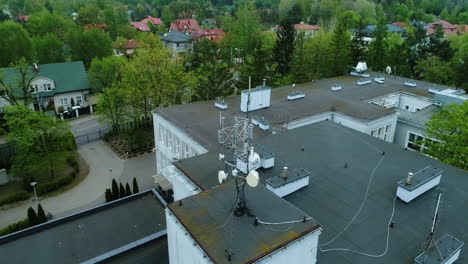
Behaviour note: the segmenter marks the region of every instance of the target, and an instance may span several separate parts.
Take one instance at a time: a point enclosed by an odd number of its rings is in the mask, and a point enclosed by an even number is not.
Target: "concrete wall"
[[[183,159],[202,154],[207,152],[207,150],[190,137],[190,136],[167,120],[163,117],[153,112],[155,145],[156,149],[155,153],[157,164],[157,174],[161,173],[161,170],[171,165],[174,160]]]

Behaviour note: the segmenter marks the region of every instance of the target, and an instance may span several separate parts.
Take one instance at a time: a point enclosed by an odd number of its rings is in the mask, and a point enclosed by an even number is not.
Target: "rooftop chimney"
[[[409,172],[406,180],[406,185],[411,185],[412,183],[413,173]]]
[[[34,72],[38,73],[39,71],[38,67],[36,63],[33,64],[34,70]]]

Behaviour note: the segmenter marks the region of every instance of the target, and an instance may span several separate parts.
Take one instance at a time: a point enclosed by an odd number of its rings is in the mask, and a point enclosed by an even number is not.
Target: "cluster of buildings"
[[[416,136],[425,137],[424,124],[442,105],[467,101],[468,95],[449,87],[371,72],[366,80],[350,75],[272,89],[264,84],[244,91],[240,95],[213,101],[197,102],[157,109],[153,112],[155,141],[156,170],[154,190],[124,198],[93,209],[0,238],[0,255],[9,263],[19,263],[34,259],[41,262],[80,263],[248,263],[430,263],[462,263],[468,256],[463,243],[468,240],[463,212],[467,212],[468,172],[443,163],[414,150],[422,148]],[[33,250],[33,254],[23,254],[24,247]]]

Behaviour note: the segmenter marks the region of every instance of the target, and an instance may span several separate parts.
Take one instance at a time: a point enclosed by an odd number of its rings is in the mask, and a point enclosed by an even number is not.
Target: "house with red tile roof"
[[[96,29],[100,29],[103,30],[107,28],[107,24],[87,24],[82,27],[86,30]]]
[[[319,26],[306,24],[303,22],[302,22],[298,24],[294,24],[294,28],[295,28],[297,33],[303,33],[306,38],[312,37],[315,31],[317,31],[321,28]],[[277,31],[282,27],[278,25],[271,29],[276,32]]]
[[[146,24],[146,26],[148,22],[150,22],[155,26],[162,25],[163,23],[161,19],[160,18],[156,18],[149,16],[146,17],[146,18],[139,22]]]
[[[119,43],[115,42],[113,48],[114,56],[124,56],[122,55],[131,56],[135,51],[137,47],[138,49],[138,43],[135,41],[137,40],[129,39],[131,40],[127,40],[123,45]]]
[[[151,31],[148,25],[146,24],[148,23],[138,22],[132,22],[130,23],[133,28],[139,31],[144,32],[149,32]]]
[[[450,24],[450,23],[444,20],[441,20],[431,23],[428,24],[428,29],[426,35],[429,36],[435,33],[437,29],[438,25],[441,25],[443,31],[445,36],[453,35],[459,33],[459,25],[454,24]]]
[[[174,22],[176,23],[171,23],[170,27],[170,31],[176,31],[190,34],[197,30],[201,29],[200,28],[198,23],[197,20],[193,19],[179,19]]]
[[[401,27],[401,28],[406,27],[407,24],[404,22],[393,22],[392,24],[396,26]]]
[[[204,38],[208,39],[213,42],[217,42],[221,40],[225,35],[225,33],[223,29],[205,29],[207,30],[201,29],[197,29],[199,30],[195,30],[191,35],[194,40],[194,41],[198,41]]]

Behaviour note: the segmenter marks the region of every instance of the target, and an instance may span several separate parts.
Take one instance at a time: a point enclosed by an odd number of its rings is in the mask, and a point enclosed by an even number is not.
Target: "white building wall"
[[[169,209],[166,209],[166,216],[169,256],[169,260],[170,264],[184,264],[188,263],[201,264],[213,263],[205,253],[177,219],[170,211]],[[308,234],[277,250],[254,263],[263,264],[305,263],[312,264],[316,264],[319,235],[321,234],[321,228]]]
[[[173,188],[173,193],[174,201],[180,200],[193,195],[200,193],[202,191],[178,169],[174,165],[170,165],[161,171],[162,175],[172,184]]]
[[[40,77],[31,81],[31,87],[33,86],[37,86],[37,91],[41,92],[50,91],[55,89],[55,83],[51,80],[46,78],[42,78]],[[46,87],[43,86],[47,84],[50,84],[51,86],[51,90],[47,90]],[[34,92],[33,95],[34,97]]]
[[[63,106],[66,111],[67,107],[71,107],[71,98],[73,98],[76,107],[77,104],[78,106],[77,96],[81,96],[81,104],[78,105],[82,106],[85,107],[89,105],[89,100],[87,100],[87,99],[89,92],[88,90],[81,90],[83,91],[70,92],[58,94],[54,95],[53,100],[57,111],[60,106]],[[68,103],[67,105],[63,104],[62,103],[62,98],[67,98]]]
[[[408,142],[409,132],[420,135],[425,135],[425,131],[424,128],[420,127],[421,126],[411,125],[410,123],[402,121],[403,120],[398,120],[395,135],[394,143],[400,146],[405,147],[407,146]]]
[[[400,97],[398,108],[404,110],[412,112],[415,112],[429,106],[433,104],[433,100],[430,98],[421,97],[417,96],[410,95],[403,93],[402,93]]]
[[[157,164],[156,165],[157,174],[161,173],[161,170],[171,165],[173,161],[199,155],[208,152],[208,151],[194,140],[187,134],[164,118],[156,113],[153,112],[155,145],[156,150],[155,152]]]
[[[199,247],[195,241],[182,225],[170,211],[169,209],[165,209],[166,211],[166,218],[167,232],[169,255],[169,264],[185,264],[189,263],[194,264],[206,264],[213,263],[206,255],[203,250]]]

